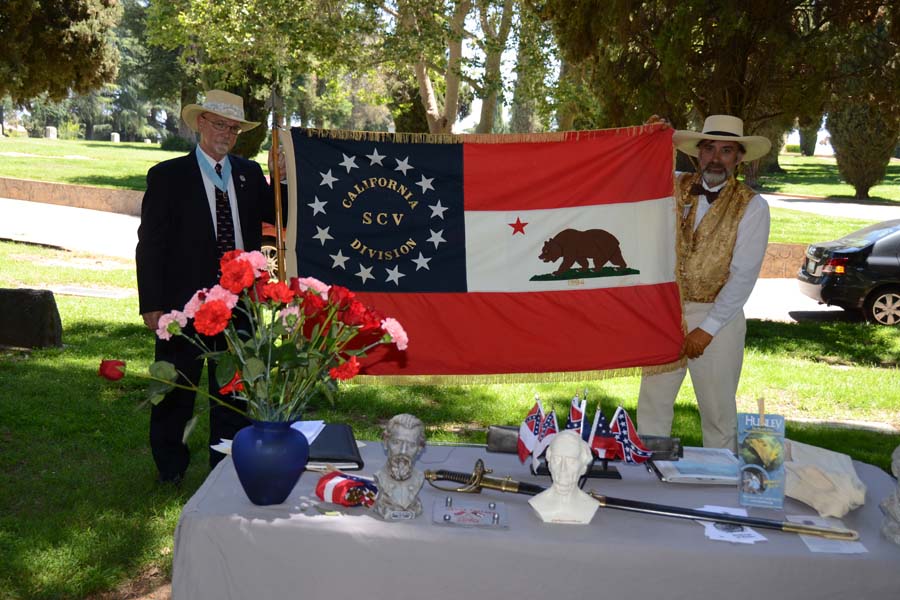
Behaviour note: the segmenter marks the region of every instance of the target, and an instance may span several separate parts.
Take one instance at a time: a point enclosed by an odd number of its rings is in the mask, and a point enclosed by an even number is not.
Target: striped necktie
[[[218,187],[214,187],[216,206],[216,216],[217,250],[220,257],[227,252],[235,249],[235,235],[232,214],[228,195],[227,191],[220,190]],[[221,164],[217,163],[215,166],[216,173],[221,177]]]

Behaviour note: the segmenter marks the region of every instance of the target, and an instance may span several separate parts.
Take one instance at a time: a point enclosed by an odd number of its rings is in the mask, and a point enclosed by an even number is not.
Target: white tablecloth
[[[866,505],[844,517],[845,526],[858,530],[868,553],[847,555],[811,553],[798,535],[759,529],[768,541],[747,546],[707,540],[697,522],[600,508],[589,526],[543,524],[527,503],[527,496],[485,491],[479,496],[453,495],[458,500],[500,501],[508,508],[508,529],[471,529],[432,524],[433,502],[443,503],[447,493],[425,486],[422,492],[424,515],[410,522],[383,522],[362,508],[340,509],[343,514],[329,517],[315,509],[314,487],[319,474],[306,472],[284,505],[261,507],[251,504],[241,489],[230,459],[223,460],[185,506],[175,534],[173,598],[178,599],[374,599],[588,598],[683,599],[719,598],[757,600],[761,598],[834,600],[900,598],[900,549],[879,536],[881,514],[877,504],[897,485],[893,478],[869,464],[853,463],[868,488]],[[623,480],[592,480],[586,485],[606,495],[695,508],[705,505],[738,506],[734,487],[660,483],[641,466],[622,466]],[[530,477],[515,455],[490,454],[478,447],[429,446],[419,461],[418,468],[469,471],[479,456],[499,475],[549,485],[545,479]],[[787,499],[784,511],[752,509],[750,515],[781,520],[787,515],[810,515],[815,511],[798,502]],[[367,474],[373,474],[385,461],[380,443],[370,442],[362,450]]]

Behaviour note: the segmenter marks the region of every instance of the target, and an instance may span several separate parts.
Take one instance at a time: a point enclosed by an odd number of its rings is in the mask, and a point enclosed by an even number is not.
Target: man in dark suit
[[[273,194],[259,164],[229,154],[239,134],[260,124],[244,120],[243,98],[220,90],[210,90],[203,105],[192,104],[184,107],[182,117],[191,129],[199,133],[199,144],[193,153],[155,165],[148,172],[136,252],[140,312],[147,327],[155,333],[161,316],[171,310],[181,310],[198,289],[213,287],[218,281],[219,258],[232,249],[260,250],[262,221],[275,222]],[[195,393],[177,388],[151,409],[150,442],[160,481],[177,483],[182,479],[190,460],[189,450],[182,440],[184,431],[193,414]],[[199,382],[204,360],[198,359],[199,350],[180,335],[168,340],[156,339],[155,359],[172,362],[193,386]],[[217,444],[221,438],[232,439],[237,431],[249,423],[242,415],[210,400],[210,444]],[[218,393],[214,361],[208,361],[209,393],[230,402],[234,401]],[[210,449],[210,469],[225,455]],[[210,344],[221,346],[225,340],[213,339]],[[187,335],[195,334],[189,324]]]

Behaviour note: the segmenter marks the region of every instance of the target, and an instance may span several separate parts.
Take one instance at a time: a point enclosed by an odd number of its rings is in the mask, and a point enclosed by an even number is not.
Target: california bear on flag
[[[364,365],[363,373],[373,375],[447,377],[524,379],[525,374],[586,373],[666,364],[677,360],[683,337],[680,303],[674,276],[675,226],[671,129],[658,124],[620,129],[511,136],[442,136],[294,129],[285,139],[289,179],[288,274],[313,277],[349,288],[364,300],[400,320],[409,334],[410,346],[404,353],[378,348]]]

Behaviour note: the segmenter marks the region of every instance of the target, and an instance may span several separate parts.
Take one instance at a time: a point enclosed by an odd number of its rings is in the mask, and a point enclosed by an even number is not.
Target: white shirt
[[[240,223],[240,219],[236,201],[236,193],[233,181],[230,177],[227,186],[228,197],[232,216],[235,235],[235,249],[244,249]],[[218,236],[217,227],[215,190],[215,185],[201,167],[201,174],[203,179],[213,224],[214,231]],[[216,161],[202,150],[199,145],[196,147],[197,153],[197,161],[206,160],[215,169],[216,164],[222,164],[224,169],[224,161],[228,160],[227,156],[220,162]]]
[[[757,194],[752,197],[738,226],[733,255],[729,268],[730,276],[716,297],[711,310],[699,327],[713,336],[741,310],[748,299],[756,282],[765,256],[770,226],[770,216],[768,204],[763,197]],[[700,196],[693,229],[698,227],[704,215],[708,212],[710,205],[705,196]],[[716,191],[722,188],[727,182],[715,187],[708,187],[701,177],[701,183],[708,191]]]

